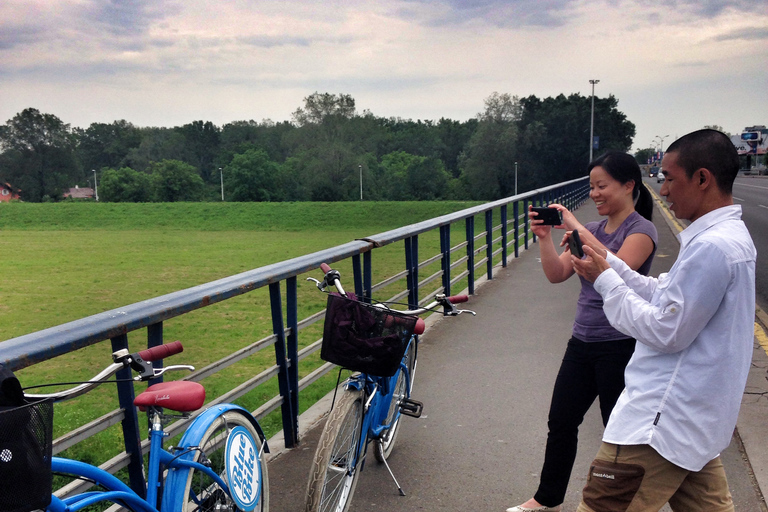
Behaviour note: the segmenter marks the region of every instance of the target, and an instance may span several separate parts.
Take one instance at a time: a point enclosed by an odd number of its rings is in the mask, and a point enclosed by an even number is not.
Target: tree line
[[[483,112],[465,122],[442,118],[438,121],[377,117],[369,111],[358,112],[354,98],[346,94],[314,93],[293,113],[291,121],[235,121],[220,127],[202,120],[175,127],[138,127],[125,120],[73,128],[55,116],[28,107],[0,128],[0,182],[12,184],[25,202],[58,201],[71,186],[93,186],[94,177],[98,182],[99,200],[118,202],[220,201],[222,188],[226,201],[359,201],[361,181],[364,200],[432,200],[443,199],[492,200],[521,192],[585,175],[588,160],[591,98],[575,94],[540,99],[495,93],[485,99]],[[628,151],[636,128],[619,109],[616,97],[595,98],[594,133],[600,136],[598,153],[610,149]]]

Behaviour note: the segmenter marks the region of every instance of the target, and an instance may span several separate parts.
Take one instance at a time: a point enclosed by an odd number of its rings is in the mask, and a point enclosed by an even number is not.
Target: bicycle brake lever
[[[166,367],[160,368],[153,368],[152,377],[155,378],[159,377],[168,371],[185,370],[194,371],[196,367],[189,365],[171,365]],[[140,375],[133,378],[136,381],[148,380],[148,377],[144,375]]]
[[[311,277],[307,277],[306,280],[314,282],[319,290],[321,291],[325,291],[326,285],[325,281],[322,282],[316,279]]]
[[[471,310],[457,310],[457,315],[461,314],[462,313],[469,313],[473,316],[476,316],[476,312],[475,312]]]

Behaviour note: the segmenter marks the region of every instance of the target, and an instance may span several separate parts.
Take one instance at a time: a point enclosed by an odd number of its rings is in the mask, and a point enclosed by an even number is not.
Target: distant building
[[[742,170],[747,173],[754,172],[762,175],[765,171],[765,155],[768,154],[768,129],[763,125],[758,125],[747,127],[739,134],[731,136],[731,140],[740,156],[744,156],[745,163],[742,164]]]
[[[754,154],[763,155],[768,152],[768,129],[762,124],[757,126],[747,127],[739,134],[731,136],[731,139],[739,154],[742,155]]]
[[[94,189],[89,187],[79,188],[77,185],[75,188],[71,188],[66,192],[64,192],[63,196],[64,198],[83,199],[90,199],[94,198]]]
[[[21,190],[16,190],[8,183],[0,183],[0,202],[9,202],[12,200],[16,200],[20,199],[18,192]]]

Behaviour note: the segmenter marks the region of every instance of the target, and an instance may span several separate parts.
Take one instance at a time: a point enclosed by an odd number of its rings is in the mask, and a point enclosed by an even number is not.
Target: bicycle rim
[[[202,437],[199,446],[200,450],[195,454],[195,461],[203,463],[207,460],[212,470],[226,481],[225,460],[225,452],[227,436],[236,427],[241,426],[248,430],[260,449],[263,442],[250,420],[241,411],[232,410],[224,413],[215,419]],[[185,487],[185,493],[178,498],[183,501],[180,509],[184,512],[205,512],[238,510],[235,503],[226,491],[219,486],[212,478],[204,473],[193,469],[189,473]],[[268,512],[269,506],[269,489],[266,463],[260,458],[261,476],[261,496],[258,504],[254,510],[261,512]]]
[[[320,438],[314,459],[307,491],[306,512],[344,512],[348,510],[357,482],[359,468],[357,451],[362,433],[363,407],[363,391],[347,390],[342,393],[330,414]]]

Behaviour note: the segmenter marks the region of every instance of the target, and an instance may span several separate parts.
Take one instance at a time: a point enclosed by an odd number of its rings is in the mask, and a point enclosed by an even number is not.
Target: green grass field
[[[217,203],[129,204],[87,203],[35,204],[14,203],[0,205],[0,263],[6,277],[0,281],[0,341],[309,253],[473,206],[465,202],[381,203]],[[182,339],[186,351],[174,363],[204,366],[271,333],[271,321],[267,289],[261,289],[181,316],[164,324],[164,340]],[[87,379],[110,362],[111,346],[105,342],[17,372],[24,385]],[[56,406],[55,438],[117,407],[114,389],[106,385],[80,398]],[[203,381],[210,399],[219,395],[275,363],[273,350],[269,348]],[[119,427],[114,427],[66,451],[63,455],[98,464],[120,451],[122,437]],[[402,241],[373,251],[374,283],[400,271],[405,267]],[[324,308],[325,297],[299,276],[299,319]],[[335,385],[334,373],[301,393],[301,410],[305,409]],[[252,410],[277,393],[276,383],[268,383],[243,398],[242,405]],[[420,260],[439,252],[437,231],[419,236]],[[319,340],[322,321],[299,333],[300,347]],[[132,351],[146,347],[146,330],[128,333]],[[305,375],[321,363],[316,353],[300,363],[300,375]],[[280,429],[279,413],[262,421],[269,436]],[[349,260],[337,265],[350,289],[353,280]],[[452,243],[464,241],[464,223],[456,223]],[[375,298],[384,299],[405,287],[403,281]],[[421,279],[439,270],[439,262],[422,271]],[[476,218],[476,232],[481,232],[484,220]]]

